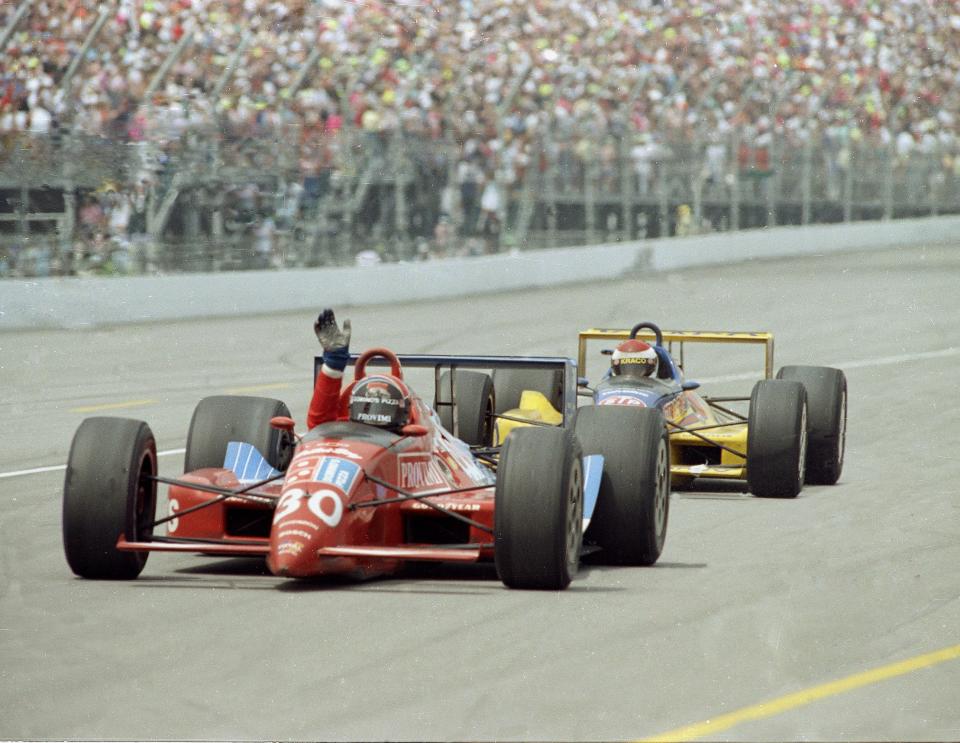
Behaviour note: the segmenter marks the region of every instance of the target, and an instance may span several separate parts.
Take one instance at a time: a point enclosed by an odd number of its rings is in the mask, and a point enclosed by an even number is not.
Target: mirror
[[[682,390],[689,391],[697,389],[701,386],[699,382],[694,380],[685,380],[681,385]]]
[[[577,378],[577,383],[578,387],[589,387],[589,380],[586,376],[581,376]]]
[[[284,416],[278,416],[271,418],[270,423],[271,427],[278,430],[290,432],[292,434],[294,430],[295,424],[294,420],[292,418]]]
[[[418,424],[407,424],[400,429],[400,433],[405,436],[412,436],[417,437],[426,435],[428,432],[428,427]]]

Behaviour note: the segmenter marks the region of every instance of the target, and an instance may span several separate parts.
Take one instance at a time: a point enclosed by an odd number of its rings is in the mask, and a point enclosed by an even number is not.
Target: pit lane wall
[[[601,280],[631,274],[642,280],[642,273],[755,260],[960,242],[960,215],[881,222],[786,227],[559,249],[554,249],[406,264],[154,276],[17,279],[0,280],[0,331],[48,328],[70,328],[203,317],[253,315],[302,310],[314,311],[322,306],[368,305],[441,298]]]

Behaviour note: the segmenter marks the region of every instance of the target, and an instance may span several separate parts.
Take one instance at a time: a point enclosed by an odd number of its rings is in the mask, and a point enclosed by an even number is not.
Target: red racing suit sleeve
[[[316,378],[314,389],[307,416],[307,425],[309,431],[319,424],[336,420],[341,413],[340,394],[343,373],[330,369],[325,364]]]

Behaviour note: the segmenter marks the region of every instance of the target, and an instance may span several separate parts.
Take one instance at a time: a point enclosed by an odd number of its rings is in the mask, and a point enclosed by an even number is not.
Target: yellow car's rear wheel
[[[442,425],[470,446],[490,446],[494,444],[495,419],[494,414],[495,399],[491,377],[484,373],[457,369],[455,372],[446,371],[441,375],[437,392],[436,406]],[[450,404],[453,400],[457,401],[455,408]]]
[[[843,371],[834,368],[815,366],[785,366],[778,373],[776,378],[801,382],[804,386],[808,401],[810,429],[804,482],[811,484],[832,485],[837,482],[842,471],[844,459],[847,417],[847,382]]]

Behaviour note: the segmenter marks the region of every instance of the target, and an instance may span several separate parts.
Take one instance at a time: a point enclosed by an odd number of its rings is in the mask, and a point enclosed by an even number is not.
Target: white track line
[[[843,370],[867,368],[922,361],[933,359],[950,357],[960,355],[960,348],[952,347],[946,349],[908,354],[835,363],[830,365]],[[757,372],[748,372],[705,378],[695,378],[701,383],[717,383],[757,379]]]
[[[844,370],[865,368],[908,363],[960,355],[960,348],[952,347],[940,350],[867,359],[837,363],[831,365]],[[66,465],[53,465],[25,470],[0,473],[0,479],[37,474],[66,469]],[[749,380],[758,378],[756,372],[750,372],[698,379],[703,383],[716,383]],[[184,448],[158,452],[158,457],[186,453]]]
[[[58,465],[40,467],[24,470],[0,473],[0,479],[37,474],[55,471],[62,471],[66,469],[66,464]],[[186,453],[184,448],[162,451],[157,453],[157,457],[167,456]]]

